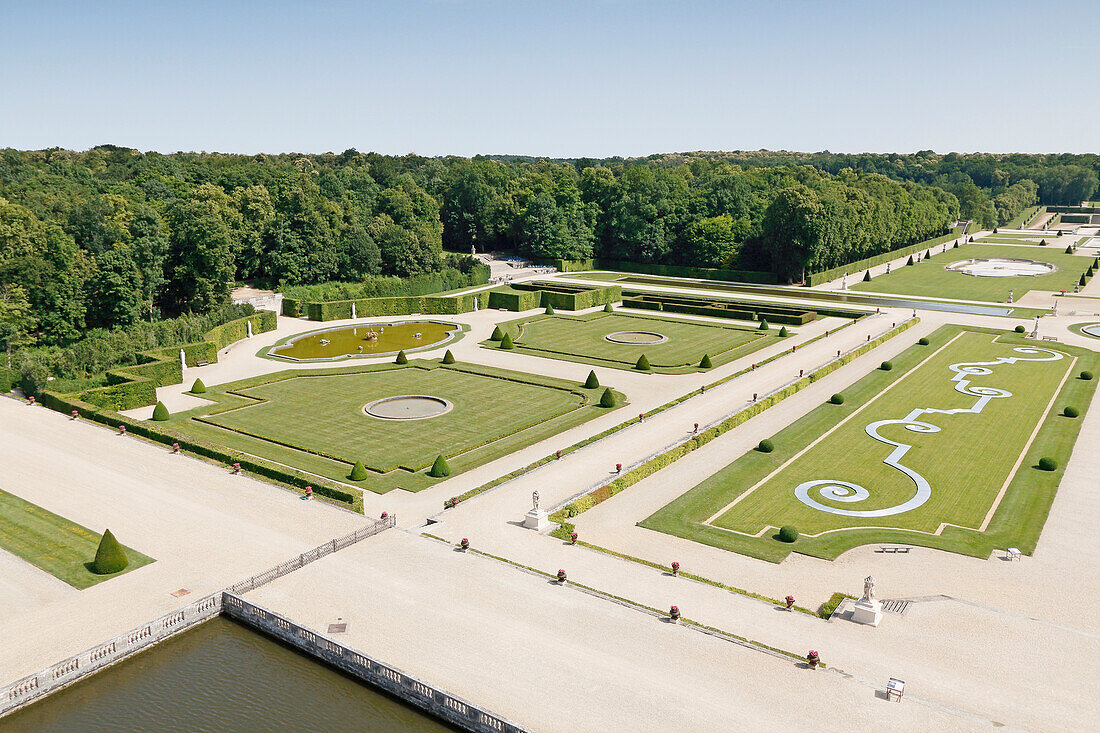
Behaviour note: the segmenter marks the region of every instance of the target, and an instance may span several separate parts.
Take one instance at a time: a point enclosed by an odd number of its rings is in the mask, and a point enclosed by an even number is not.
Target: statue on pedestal
[[[854,604],[851,621],[877,627],[882,618],[882,603],[875,598],[875,580],[871,575],[865,578],[863,596]]]
[[[862,600],[873,601],[874,599],[874,587],[875,581],[873,576],[868,576],[864,582],[864,591]]]
[[[548,511],[541,509],[541,499],[539,491],[535,490],[532,494],[532,508],[526,513],[523,526],[541,532],[550,527],[551,523],[548,518]]]
[[[532,500],[533,504],[532,511],[539,512],[540,504],[540,496],[539,491],[535,490],[532,495]]]

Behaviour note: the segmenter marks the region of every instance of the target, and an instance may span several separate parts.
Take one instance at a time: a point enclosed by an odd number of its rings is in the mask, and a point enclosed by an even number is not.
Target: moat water
[[[449,340],[459,327],[453,324],[430,321],[411,321],[402,323],[361,325],[322,330],[302,335],[270,350],[271,355],[293,360],[306,361],[339,359],[360,356],[379,356],[426,347]]]
[[[203,733],[255,733],[259,731],[370,731],[374,733],[422,732],[433,733],[453,730],[435,719],[225,618],[216,618],[0,720],[0,733],[108,733],[145,731]]]

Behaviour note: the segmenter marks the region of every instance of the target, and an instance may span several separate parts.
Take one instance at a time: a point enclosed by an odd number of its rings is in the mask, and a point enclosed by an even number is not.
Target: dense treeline
[[[834,174],[846,169],[885,175],[891,179],[938,187],[955,195],[959,199],[961,217],[968,219],[976,219],[986,228],[1002,223],[1013,217],[1003,217],[994,199],[1017,183],[1031,181],[1036,185],[1039,203],[1049,205],[1077,205],[1094,197],[1100,188],[1100,154],[962,154],[956,153],[940,154],[926,150],[911,154],[877,153],[846,154],[825,152],[813,153],[772,151],[701,152],[657,155],[635,160],[611,159],[615,162],[679,167],[700,161],[733,163],[746,168],[806,165]],[[591,164],[591,160],[580,160],[577,165]]]

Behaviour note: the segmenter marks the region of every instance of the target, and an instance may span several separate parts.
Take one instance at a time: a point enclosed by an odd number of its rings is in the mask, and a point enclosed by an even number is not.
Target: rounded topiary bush
[[[600,406],[606,408],[613,408],[617,406],[617,400],[613,391],[608,387],[603,392],[600,399]]]
[[[151,420],[156,421],[167,421],[169,418],[169,412],[165,405],[162,402],[158,401],[153,411]]]
[[[779,338],[780,337],[786,337],[788,336],[788,332],[785,326],[783,326],[778,333]]]
[[[834,405],[840,405],[844,403],[844,397],[841,393],[837,393],[830,396],[829,402]]]
[[[883,361],[880,365],[880,369],[884,371],[888,371],[892,370],[893,366],[890,361]]]
[[[120,572],[128,566],[128,559],[123,548],[108,528],[104,533],[98,546],[91,570],[98,574],[108,574]]]
[[[436,478],[442,478],[450,475],[451,470],[445,458],[440,454],[435,460],[431,468],[428,473],[429,476]]]
[[[761,330],[767,330],[769,329],[769,325],[766,319],[761,319],[758,327],[760,331]]]
[[[699,367],[704,369],[708,369],[712,368],[712,362],[709,354],[705,354],[700,361]]]
[[[1017,325],[1014,329],[1015,333],[1025,333],[1026,331],[1025,327],[1022,325]]]
[[[366,479],[368,475],[367,471],[362,461],[356,461],[348,477],[350,480],[357,481],[361,481]]]
[[[756,449],[760,452],[765,453],[769,453],[774,450],[774,446],[773,442],[769,439],[762,439],[759,443]]]
[[[642,354],[638,359],[635,365],[635,369],[643,371],[648,371],[652,368],[645,354]]]
[[[445,354],[442,360],[442,364],[455,364],[455,359],[451,351],[448,349]]]
[[[504,334],[504,335],[500,342],[500,349],[510,350],[514,348],[513,340],[510,334]]]
[[[928,338],[923,337],[918,340],[918,345],[926,346],[930,344],[930,342]]]
[[[1078,409],[1072,406],[1065,406],[1063,410],[1063,416],[1070,418],[1075,418],[1079,416],[1079,412]]]
[[[1087,370],[1080,373],[1079,378],[1082,380],[1088,381],[1093,379],[1093,373]]]
[[[503,339],[504,333],[498,324],[494,329],[490,337],[490,340],[499,342]]]
[[[548,304],[546,307],[545,311],[546,315],[554,315],[555,311],[552,305],[553,304]]]
[[[403,365],[408,363],[408,359],[404,351],[400,350],[395,360],[395,364]]]
[[[779,530],[778,537],[779,540],[784,542],[791,543],[795,542],[799,536],[798,530],[794,526],[786,525]]]
[[[199,394],[206,393],[207,390],[201,378],[197,378],[193,384],[190,392],[194,394]]]
[[[1057,469],[1057,462],[1053,458],[1047,457],[1042,457],[1038,462],[1038,469],[1045,471],[1053,471]]]
[[[600,385],[598,378],[593,369],[589,374],[583,386],[588,389],[597,389]]]
[[[612,304],[609,303],[604,305],[603,311],[606,313],[613,313],[614,311]]]

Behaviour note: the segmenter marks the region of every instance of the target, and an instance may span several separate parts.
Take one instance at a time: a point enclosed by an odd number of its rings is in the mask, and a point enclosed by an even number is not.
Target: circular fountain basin
[[[1093,337],[1100,338],[1100,323],[1094,323],[1081,327],[1081,331],[1085,334]]]
[[[447,413],[453,409],[453,404],[445,399],[427,395],[402,395],[379,399],[367,404],[363,408],[364,413],[370,416],[382,419],[395,420],[411,420],[431,418]]]
[[[358,357],[373,357],[393,355],[402,350],[409,351],[440,345],[455,339],[461,330],[458,324],[421,320],[389,323],[377,323],[331,328],[301,334],[269,350],[267,354],[286,360],[303,362],[328,361]]]
[[[974,258],[955,262],[946,266],[947,270],[978,277],[996,277],[1039,276],[1049,274],[1056,270],[1055,266],[1049,263],[1025,259],[1003,258]]]
[[[606,334],[605,339],[611,342],[615,343],[631,345],[647,345],[663,343],[668,341],[668,337],[656,332],[640,331],[622,331]]]

